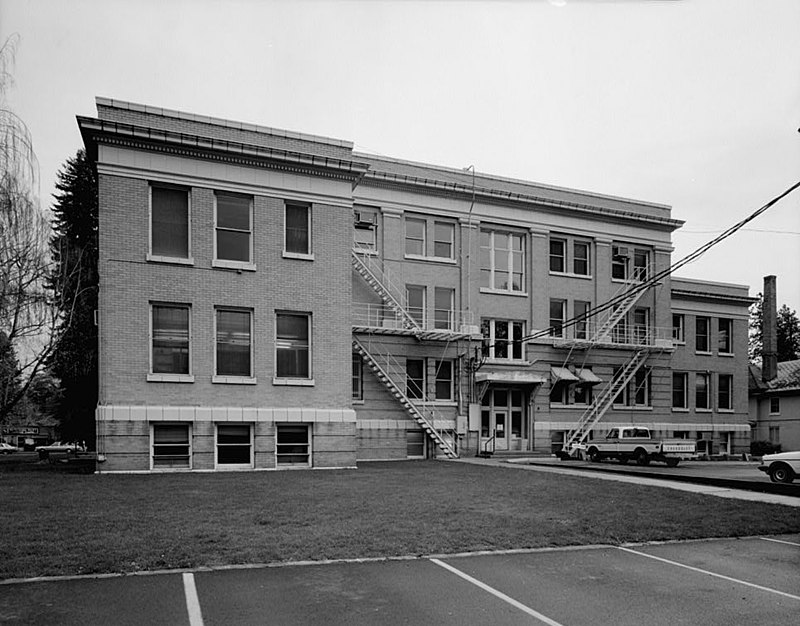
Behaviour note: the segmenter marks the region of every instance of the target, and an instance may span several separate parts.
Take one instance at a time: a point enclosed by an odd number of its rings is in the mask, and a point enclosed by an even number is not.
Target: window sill
[[[313,253],[301,253],[289,252],[284,250],[282,253],[283,258],[299,260],[312,261],[316,260]]]
[[[674,413],[689,413],[690,409],[688,408],[674,407],[670,410]]]
[[[625,284],[626,283],[641,284],[646,281],[644,281],[639,279],[616,278],[612,278],[611,281],[613,283]]]
[[[735,412],[735,410],[734,409],[720,408],[719,410],[718,408],[718,413],[723,414],[734,414]]]
[[[149,373],[147,376],[147,382],[162,382],[185,383],[194,383],[194,376],[189,374],[178,374],[156,373]]]
[[[696,355],[709,356],[713,356],[713,353],[710,351],[700,351],[696,350],[695,353]]]
[[[673,340],[672,340],[675,346],[676,345],[685,346],[686,344],[685,340],[680,340],[673,338]]]
[[[492,294],[497,295],[504,295],[520,297],[527,297],[527,292],[517,291],[502,290],[493,288],[481,287],[480,289],[480,293]]]
[[[220,471],[232,471],[253,470],[253,464],[251,463],[249,464],[215,464],[215,470]]]
[[[653,406],[642,406],[638,405],[634,406],[628,406],[617,405],[613,406],[613,410],[628,411],[653,411]]]
[[[549,274],[552,276],[570,278],[575,278],[585,280],[592,280],[593,276],[592,275],[571,273],[572,272],[559,272],[550,270]]]
[[[457,261],[453,258],[443,257],[428,256],[411,254],[405,254],[404,257],[407,260],[411,260],[429,262],[453,265],[457,265]]]
[[[458,402],[451,400],[431,400],[433,401],[418,402],[417,404],[421,406],[427,406],[450,407],[456,407]]]
[[[727,358],[731,358],[735,357],[735,354],[730,352],[718,352],[718,356],[721,357]]]
[[[708,413],[708,414],[712,413],[712,409],[708,408],[704,408],[696,407],[695,410],[696,413]]]
[[[314,379],[304,379],[282,378],[274,377],[272,381],[272,385],[285,386],[314,386],[315,384]]]
[[[519,359],[487,358],[484,362],[488,365],[507,365],[524,366],[528,366],[532,365],[532,362],[525,360]]]
[[[212,267],[245,271],[256,271],[256,266],[254,263],[217,259],[212,260]]]
[[[184,265],[194,265],[194,261],[192,257],[185,258],[154,255],[148,253],[145,259],[149,262]]]
[[[358,400],[355,399],[351,401],[353,405],[364,405],[365,403],[366,402],[362,399]]]
[[[253,377],[231,376],[224,376],[214,375],[212,378],[212,383],[223,384],[252,385],[257,385],[257,378]]]
[[[354,252],[367,256],[378,256],[378,251],[374,249],[365,248],[354,246],[353,249]]]

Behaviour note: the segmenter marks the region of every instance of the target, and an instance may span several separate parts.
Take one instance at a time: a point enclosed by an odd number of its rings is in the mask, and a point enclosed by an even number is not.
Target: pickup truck
[[[653,439],[649,428],[637,426],[611,428],[605,439],[587,442],[580,446],[585,451],[585,455],[590,461],[598,462],[606,458],[616,458],[623,464],[631,460],[635,460],[637,464],[644,466],[649,464],[651,460],[665,462],[668,467],[676,467],[681,459],[696,457],[696,441],[684,439],[669,439],[661,440]]]

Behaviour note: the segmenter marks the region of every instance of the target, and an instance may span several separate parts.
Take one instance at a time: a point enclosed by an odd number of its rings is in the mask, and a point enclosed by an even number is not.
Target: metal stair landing
[[[447,458],[458,458],[457,452],[438,430],[434,427],[433,423],[429,420],[385,370],[376,359],[358,339],[353,338],[352,344],[354,350],[367,364],[378,379],[389,391],[405,410],[422,428],[428,437]]]
[[[351,262],[354,268],[386,305],[388,305],[402,323],[403,328],[417,332],[421,331],[419,324],[409,312],[403,306],[391,285],[389,279],[376,263],[367,261],[352,248],[351,253]]]

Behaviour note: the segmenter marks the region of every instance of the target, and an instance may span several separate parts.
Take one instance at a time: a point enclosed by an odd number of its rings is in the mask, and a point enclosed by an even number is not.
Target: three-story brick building
[[[287,467],[353,467],[358,460],[466,455],[485,450],[552,451],[621,423],[644,423],[660,433],[698,438],[709,452],[739,452],[748,443],[746,377],[747,288],[670,277],[671,233],[681,225],[665,206],[354,152],[352,143],[98,98],[98,118],[78,118],[84,141],[98,168],[100,212],[100,400],[96,415],[101,471],[264,469]]]

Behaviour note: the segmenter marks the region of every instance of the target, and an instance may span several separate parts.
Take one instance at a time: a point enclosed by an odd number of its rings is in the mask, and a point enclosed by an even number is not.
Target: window
[[[558,299],[551,299],[549,307],[550,315],[549,321],[550,331],[550,336],[559,337],[563,337],[563,324],[565,320],[565,301]]]
[[[425,395],[425,363],[423,359],[406,359],[406,394],[409,398],[416,399],[424,399]]]
[[[673,431],[672,437],[678,439],[689,439],[690,437],[690,431]]]
[[[569,402],[569,385],[567,381],[557,379],[551,383],[551,389],[549,397],[550,404],[560,404],[567,405]]]
[[[683,409],[688,408],[688,388],[687,381],[688,375],[684,372],[673,372],[672,377],[672,407]]]
[[[436,287],[434,294],[434,327],[438,329],[453,330],[453,311],[454,289],[442,288]]]
[[[499,291],[518,292],[524,292],[524,273],[525,255],[523,234],[519,234],[486,230],[482,230],[480,235],[481,287]]]
[[[649,252],[645,250],[640,250],[638,249],[634,251],[634,256],[633,260],[634,264],[633,275],[634,280],[639,281],[644,281],[648,279]]]
[[[732,334],[733,320],[724,318],[720,318],[718,321],[718,352],[721,354],[732,354]]]
[[[189,195],[188,190],[168,187],[151,186],[151,255],[159,257],[189,259],[190,255],[189,214]]]
[[[590,275],[589,243],[576,241],[573,244],[573,273],[579,275],[587,276]]]
[[[287,378],[310,379],[311,375],[310,360],[310,341],[311,315],[303,313],[284,313],[276,313],[276,378]]]
[[[217,429],[217,465],[234,467],[252,467],[252,447],[251,426],[246,424],[218,424]]]
[[[454,224],[442,222],[434,222],[434,256],[440,258],[453,259],[455,228]]]
[[[311,254],[311,211],[310,206],[302,204],[295,204],[287,202],[285,208],[285,252],[291,255],[300,255],[307,256]]]
[[[565,272],[566,266],[566,241],[562,239],[550,238],[550,272]]]
[[[424,458],[425,454],[425,441],[424,432],[421,430],[406,430],[407,444],[407,458]]]
[[[310,466],[311,454],[310,429],[308,425],[278,424],[276,428],[276,465],[281,466]]]
[[[696,409],[701,409],[705,410],[710,409],[710,375],[707,373],[696,373],[695,378],[695,405]]]
[[[251,312],[242,310],[224,309],[216,309],[216,376],[252,377],[252,353]]]
[[[575,339],[588,339],[588,313],[591,308],[591,303],[582,301],[574,301],[574,317],[578,320],[575,325]]]
[[[770,397],[770,405],[769,414],[780,414],[781,410],[780,405],[780,397]]]
[[[406,300],[408,312],[411,316],[419,325],[424,327],[425,322],[426,302],[426,286],[406,285]]]
[[[356,353],[352,353],[352,399],[358,401],[363,400],[363,362],[361,356]]]
[[[695,337],[696,349],[697,352],[710,352],[709,336],[710,318],[706,317],[696,317],[696,333]]]
[[[774,444],[780,444],[780,426],[769,426],[769,441]]]
[[[519,322],[496,320],[485,320],[481,323],[481,331],[484,338],[483,345],[483,353],[485,357],[492,359],[502,359],[523,360],[523,350],[524,322]]]
[[[685,318],[683,314],[672,314],[672,337],[675,342],[681,343],[685,342]]]
[[[593,400],[593,383],[589,382],[583,382],[584,378],[575,385],[574,392],[574,400],[575,404],[586,405],[592,404]],[[584,372],[592,373],[591,367],[583,367],[581,371]],[[581,378],[581,372],[578,372],[579,378]]]
[[[179,305],[153,304],[151,308],[152,322],[152,344],[151,373],[156,374],[190,375],[190,307],[186,305]]]
[[[632,380],[619,392],[614,400],[614,406],[625,406],[632,407],[651,406],[651,370],[647,367],[641,367],[636,372]],[[622,367],[615,367],[614,374],[615,379],[621,375],[622,371]]]
[[[511,397],[511,431],[512,437],[527,437],[527,432],[526,425],[523,419],[524,408],[523,405],[523,393],[519,390],[512,390],[510,395]]]
[[[453,384],[454,380],[453,361],[449,360],[435,361],[436,372],[435,370],[435,399],[442,401],[451,401],[454,399]]]
[[[216,223],[215,260],[248,263],[252,262],[252,198],[248,197],[216,192]]]
[[[354,211],[354,249],[362,251],[373,251],[377,250],[377,210],[360,207]]]
[[[635,308],[633,312],[633,323],[634,343],[638,345],[643,345],[649,343],[649,333],[648,329],[649,323],[649,309],[645,308]]]
[[[180,468],[189,469],[191,465],[191,450],[189,430],[189,424],[152,424],[152,469],[171,469]]]
[[[627,247],[619,246],[612,246],[612,278],[624,280],[627,279],[628,275],[629,249]]]
[[[421,219],[406,218],[405,223],[405,254],[409,255],[424,256],[426,248],[426,230],[427,224],[425,220]]]
[[[733,410],[733,375],[720,374],[718,378],[718,409],[723,410]]]

